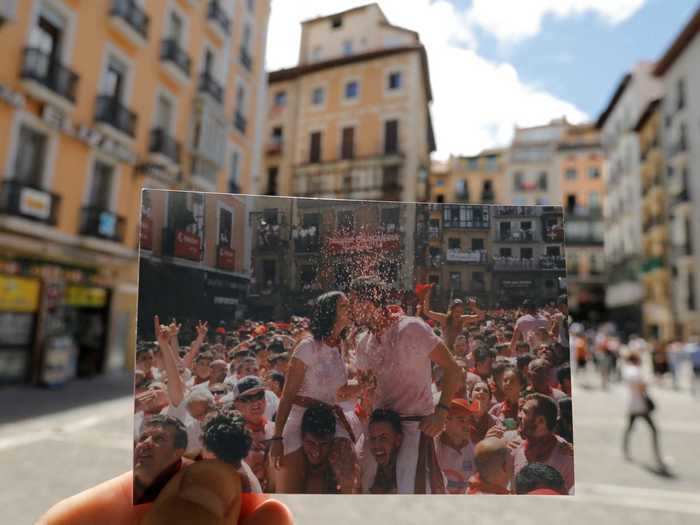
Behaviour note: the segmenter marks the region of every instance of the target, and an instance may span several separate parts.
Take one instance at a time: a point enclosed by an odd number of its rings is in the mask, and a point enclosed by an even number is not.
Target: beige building
[[[473,156],[452,156],[445,162],[437,161],[433,162],[429,179],[429,200],[433,202],[452,202],[492,204],[497,203],[503,203],[507,154],[505,149],[489,149]]]
[[[76,354],[78,375],[91,375],[132,360],[136,299],[139,205],[142,187],[211,190],[251,190],[253,173],[257,171],[256,152],[265,94],[264,58],[270,1],[174,0],[148,1],[114,0],[26,0],[2,3],[0,92],[0,166],[0,271],[3,275],[3,292],[11,288],[26,290],[0,305],[0,326],[23,325],[9,342],[1,339],[7,332],[0,330],[0,356],[0,381],[59,382],[73,375]],[[72,341],[77,348],[75,352],[56,347],[56,341]],[[61,370],[47,379],[45,370]],[[46,316],[58,311],[59,321]]]
[[[432,97],[426,53],[417,33],[391,24],[376,3],[303,22],[298,66],[270,73],[263,185],[258,189],[265,194],[413,201],[424,199],[431,152],[435,149],[430,110]]]

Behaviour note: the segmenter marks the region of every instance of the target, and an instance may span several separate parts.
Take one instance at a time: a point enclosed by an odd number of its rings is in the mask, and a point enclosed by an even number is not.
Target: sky
[[[658,60],[699,5],[697,0],[377,0],[391,23],[418,31],[427,50],[434,98],[431,108],[437,143],[436,158],[444,159],[451,155],[473,155],[485,148],[508,145],[515,127],[542,124],[562,116],[574,123],[596,120],[623,75],[639,60]],[[369,0],[272,0],[266,61],[268,70],[294,66],[297,60],[302,20],[366,4]]]

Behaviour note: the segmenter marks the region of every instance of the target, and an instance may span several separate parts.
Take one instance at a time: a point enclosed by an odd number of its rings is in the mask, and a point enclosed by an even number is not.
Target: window
[[[33,27],[30,36],[30,46],[38,49],[43,53],[48,56],[51,62],[60,58],[61,47],[63,42],[63,33],[65,24],[58,14],[48,10],[41,13],[38,19],[35,27]],[[50,65],[48,60],[45,67],[48,69]]]
[[[538,186],[540,190],[547,190],[548,186],[548,179],[547,172],[540,172],[540,173],[538,177]]]
[[[232,228],[233,216],[232,212],[224,208],[219,208],[219,246],[230,246],[232,237]]]
[[[487,195],[493,192],[493,184],[491,180],[485,180],[483,181],[482,190],[482,194]]]
[[[384,150],[385,154],[394,154],[398,153],[398,126],[399,124],[398,120],[390,120],[385,122],[384,137]]]
[[[203,66],[202,69],[204,74],[209,75],[213,74],[214,68],[214,63],[215,59],[214,54],[210,48],[206,48],[204,54]]]
[[[247,7],[248,9],[251,13],[254,12],[254,8],[255,0],[247,0]]]
[[[122,100],[123,96],[128,68],[125,64],[113,56],[109,56],[107,67],[103,79],[102,88],[102,94],[113,98],[118,101]]]
[[[341,159],[346,160],[354,158],[354,127],[346,127],[342,129],[341,154]]]
[[[244,85],[239,84],[237,88],[236,95],[236,111],[241,115],[245,115],[246,111],[245,110],[245,102],[246,94]]]
[[[14,169],[13,178],[22,184],[37,188],[42,188],[44,163],[46,153],[47,137],[42,133],[23,124],[20,130],[18,140],[18,147],[14,164]]]
[[[249,52],[251,48],[252,36],[252,30],[249,24],[247,22],[243,28],[241,40],[241,48]]]
[[[461,289],[461,273],[459,272],[450,272],[450,289],[459,290]]]
[[[435,187],[440,187],[440,188],[445,186],[445,182],[444,179],[437,179],[435,185],[437,186]]]
[[[352,55],[353,51],[353,45],[352,40],[345,40],[342,45],[342,49],[343,55],[347,56]]]
[[[99,210],[110,210],[111,204],[112,185],[114,176],[114,167],[98,160],[94,162],[93,173],[89,198],[89,206],[93,207]]]
[[[685,78],[679,78],[677,82],[677,109],[682,110],[685,106]]]
[[[402,78],[401,72],[390,72],[388,79],[388,90],[397,90],[401,88]]]
[[[514,182],[514,190],[518,191],[523,189],[524,185],[524,176],[522,172],[516,172],[515,171],[513,180]]]
[[[457,250],[461,249],[461,239],[457,238],[449,238],[448,241],[448,249],[453,250]]]
[[[530,221],[521,221],[520,224],[520,229],[524,231],[530,231],[532,228],[532,222]]]
[[[484,250],[485,246],[484,239],[478,238],[472,238],[471,241],[471,249],[476,251],[477,250]]]
[[[594,191],[593,191],[589,193],[588,205],[590,209],[596,209],[600,208],[600,197],[598,192]]]
[[[156,127],[166,132],[170,130],[173,119],[173,106],[171,100],[167,97],[161,94],[157,99],[156,122]]]
[[[335,17],[331,19],[331,25],[332,29],[336,29],[341,28],[343,24],[343,20],[342,17]]]
[[[520,252],[521,259],[532,259],[533,257],[533,249],[531,248],[522,248],[521,247]]]
[[[263,260],[263,284],[266,286],[270,286],[276,284],[276,260]]]
[[[345,99],[356,99],[358,95],[359,89],[359,85],[357,81],[351,81],[345,84]]]
[[[577,171],[574,169],[567,169],[565,172],[565,178],[568,180],[575,180],[577,177]]]
[[[472,157],[467,160],[467,169],[471,171],[475,171],[479,169],[479,158],[477,157]]]
[[[279,171],[277,166],[272,166],[268,168],[267,192],[265,193],[268,195],[278,195],[278,173]]]
[[[286,91],[279,91],[275,93],[274,100],[274,106],[279,108],[280,107],[285,107],[286,105],[287,99],[287,95]]]
[[[314,61],[320,61],[322,56],[322,47],[320,46],[314,46],[312,50],[311,56],[311,60]]]
[[[510,248],[500,248],[499,251],[499,255],[502,257],[511,257],[512,255],[512,249]]]
[[[486,170],[490,172],[495,171],[498,169],[498,157],[495,155],[490,155],[486,157]]]
[[[568,212],[574,212],[577,206],[576,201],[576,195],[574,194],[568,194],[566,200],[566,208]]]
[[[240,189],[239,182],[239,174],[240,154],[236,151],[231,154],[231,162],[229,170],[229,193],[239,193]]]
[[[309,163],[317,163],[321,161],[322,153],[321,146],[322,132],[313,132],[310,136]]]
[[[466,181],[463,179],[459,179],[456,183],[455,189],[458,199],[464,201],[468,201],[469,196],[468,195],[468,187]]]
[[[436,202],[439,203],[444,203],[444,195],[438,195],[436,198]]]
[[[399,188],[399,167],[395,165],[393,166],[384,166],[382,169],[382,184],[384,190],[394,190]]]
[[[596,179],[600,178],[600,170],[596,167],[589,167],[588,170],[588,178],[591,179]]]
[[[182,42],[183,30],[184,25],[182,19],[175,11],[170,11],[170,23],[168,37],[174,41],[179,44]]]
[[[312,94],[311,100],[313,105],[322,105],[324,102],[324,98],[325,92],[323,87],[318,87],[313,89]]]
[[[560,256],[561,254],[561,250],[559,246],[547,246],[546,249],[546,255],[549,256]]]

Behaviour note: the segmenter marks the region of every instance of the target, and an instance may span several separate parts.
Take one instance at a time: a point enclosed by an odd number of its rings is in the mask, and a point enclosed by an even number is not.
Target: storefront
[[[527,299],[539,305],[556,302],[559,295],[565,292],[566,285],[564,276],[561,274],[537,272],[503,273],[494,273],[494,295],[496,304],[506,308],[518,307]]]

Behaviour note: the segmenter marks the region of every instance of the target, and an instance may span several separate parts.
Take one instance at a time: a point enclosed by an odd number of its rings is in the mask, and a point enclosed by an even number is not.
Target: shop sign
[[[26,105],[26,99],[23,94],[13,90],[7,86],[0,84],[0,100],[13,107],[17,109],[23,109]]]
[[[345,254],[354,253],[376,251],[396,251],[400,250],[400,238],[398,234],[388,234],[386,235],[361,235],[344,238],[330,238],[328,241],[328,248],[331,253],[341,253]]]
[[[218,268],[232,271],[235,270],[235,251],[227,246],[219,246],[218,251],[217,264]]]
[[[184,230],[176,230],[175,235],[175,248],[174,252],[175,256],[196,261],[201,261],[201,239],[196,235]]]
[[[42,220],[46,220],[50,217],[51,211],[51,195],[45,192],[31,188],[25,187],[21,189],[19,204],[20,213]]]
[[[0,275],[0,311],[9,312],[33,312],[37,311],[39,306],[40,282],[38,279],[4,276]]]
[[[533,286],[534,284],[532,280],[504,280],[500,282],[503,288],[528,288]]]
[[[462,251],[458,249],[447,249],[447,261],[452,262],[477,263],[485,262],[485,258],[486,252],[477,250],[471,251]]]
[[[150,217],[144,216],[142,218],[140,232],[140,245],[141,249],[152,250],[153,234],[153,221]]]
[[[65,306],[78,307],[82,307],[101,308],[107,305],[107,290],[103,288],[78,286],[68,286],[65,291],[64,302]]]
[[[127,164],[135,164],[137,159],[135,153],[122,143],[109,137],[97,130],[82,124],[73,123],[68,117],[57,109],[49,105],[44,105],[42,112],[42,118],[48,125],[77,140],[91,147],[99,150],[103,153]]]

